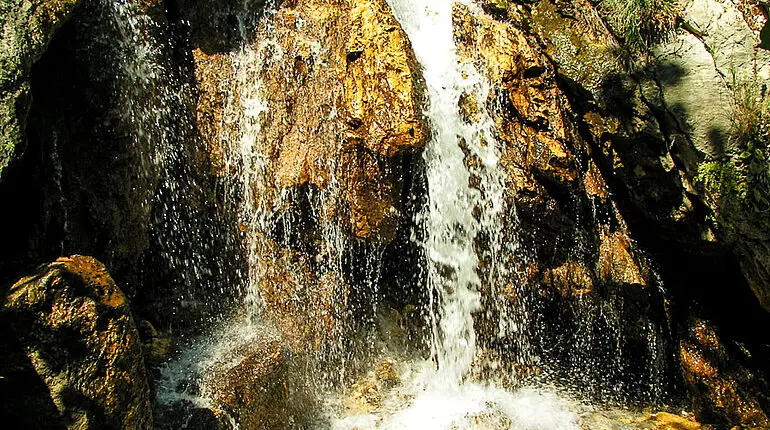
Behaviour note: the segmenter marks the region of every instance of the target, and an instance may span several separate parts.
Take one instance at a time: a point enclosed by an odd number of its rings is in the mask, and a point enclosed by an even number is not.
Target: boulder
[[[289,382],[289,350],[275,337],[257,337],[234,347],[220,356],[204,372],[201,394],[210,399],[215,409],[221,410],[231,417],[241,428],[257,430],[289,429],[291,425]]]
[[[18,281],[9,291],[2,308],[2,317],[18,351],[24,351],[20,363],[5,364],[11,368],[30,369],[34,372],[4,374],[3,384],[22,387],[29,382],[22,378],[31,377],[32,384],[42,382],[46,388],[35,397],[27,388],[17,392],[11,403],[21,409],[16,413],[32,421],[39,415],[50,421],[44,427],[59,425],[74,429],[143,429],[152,427],[150,393],[141,344],[126,298],[101,263],[90,257],[75,255],[40,267],[34,274]],[[37,410],[27,409],[51,401],[53,408]],[[21,421],[19,427],[36,426]]]

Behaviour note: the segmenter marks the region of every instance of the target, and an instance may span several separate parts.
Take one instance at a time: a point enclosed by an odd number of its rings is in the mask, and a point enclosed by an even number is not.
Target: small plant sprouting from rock
[[[740,81],[733,77],[733,108],[731,117],[732,125],[731,136],[736,147],[744,147],[751,146],[760,149],[766,149],[770,140],[770,102],[767,85],[761,82],[756,78],[746,81]]]
[[[733,106],[731,114],[731,144],[735,162],[742,179],[741,196],[753,207],[754,211],[767,212],[770,208],[770,156],[768,152],[770,144],[770,101],[768,97],[767,85],[762,83],[756,78],[746,81],[739,81],[733,78]]]
[[[733,106],[730,113],[732,124],[730,132],[730,149],[724,157],[701,164],[697,180],[718,203],[721,212],[717,215],[720,222],[728,228],[735,227],[736,223],[748,222],[756,224],[770,226],[770,101],[766,84],[761,84],[757,78],[741,81],[733,76]]]
[[[667,40],[676,28],[678,16],[678,8],[675,1],[671,0],[604,0],[600,2],[599,8],[616,34],[623,39],[624,44],[629,50],[637,52],[644,52],[654,45]]]

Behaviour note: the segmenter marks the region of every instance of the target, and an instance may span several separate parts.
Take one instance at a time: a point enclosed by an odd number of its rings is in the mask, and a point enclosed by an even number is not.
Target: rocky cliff
[[[287,359],[356,364],[385,308],[399,317],[401,330],[421,332],[428,309],[417,215],[427,198],[422,150],[431,137],[425,82],[410,41],[385,0],[111,2],[106,0],[70,2],[1,0],[0,173],[1,293],[11,334],[3,341],[17,349],[8,368],[39,375],[39,391],[24,394],[37,403],[48,389],[47,413],[69,426],[150,425],[149,391],[132,317],[141,320],[148,363],[162,362],[169,355],[150,348],[157,339],[199,332],[215,321],[244,313],[243,297],[259,303],[261,316],[277,326],[283,345],[243,346],[249,358],[231,369],[217,368],[228,378],[200,383],[225,393],[232,382],[253,395],[237,398],[221,393],[213,410],[237,417],[248,401],[258,405],[242,422],[273,420],[290,410]],[[489,120],[504,176],[503,256],[494,255],[486,237],[478,238],[479,274],[498,264],[505,268],[500,293],[481,290],[483,311],[473,316],[483,350],[516,374],[545,374],[585,386],[587,395],[606,401],[686,404],[704,424],[770,427],[770,336],[763,329],[770,321],[770,189],[768,173],[770,53],[767,49],[768,4],[749,0],[653,1],[650,10],[634,9],[640,2],[572,0],[484,1],[455,3],[452,16],[457,59],[478,71],[490,88],[483,99],[465,92],[455,107],[468,124]],[[71,259],[49,264],[46,275],[33,267],[76,252],[100,258],[126,293],[118,304],[96,302],[97,312],[83,308],[82,285],[112,289],[113,282],[70,281]],[[85,345],[72,377],[103,368],[107,373],[82,386],[58,376],[36,350],[69,348],[71,343]],[[101,406],[69,405],[63,392],[76,386],[90,402],[104,396],[92,390],[113,372],[139,374],[135,385],[103,384],[113,391]],[[21,323],[69,329],[67,339],[27,337]],[[47,319],[34,292],[42,288],[71,319]],[[521,314],[519,331],[498,333],[499,313]],[[470,184],[479,184],[480,159],[464,148]],[[131,357],[86,365],[100,349]],[[24,406],[14,403],[4,411],[28,423]],[[19,384],[15,371],[0,375],[0,384]],[[255,386],[277,393],[272,405]],[[257,368],[253,381],[234,381],[250,371]],[[491,370],[480,360],[478,378]],[[57,353],[62,364],[75,360]]]

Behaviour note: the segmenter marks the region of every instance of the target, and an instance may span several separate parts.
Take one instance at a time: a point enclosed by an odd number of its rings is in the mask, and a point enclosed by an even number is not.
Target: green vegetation
[[[734,154],[733,158],[741,178],[739,190],[740,195],[754,212],[766,212],[770,207],[770,159],[767,148],[770,144],[770,101],[767,96],[767,88],[755,79],[741,82],[733,79],[734,100],[731,118],[732,123],[731,132],[731,150]]]
[[[615,33],[623,39],[625,45],[629,50],[641,52],[660,42],[667,40],[676,28],[678,13],[678,8],[674,0],[601,0],[599,8]]]
[[[750,81],[739,81],[733,78],[733,106],[731,113],[730,147],[727,154],[720,160],[708,161],[700,165],[696,182],[703,187],[717,204],[719,209],[718,217],[720,222],[729,227],[742,222],[764,225],[770,225],[770,100],[768,99],[767,88],[755,79]]]
[[[718,209],[718,217],[721,224],[725,224],[732,225],[740,215],[742,211],[742,204],[741,189],[745,187],[745,183],[741,179],[735,164],[729,159],[724,160],[711,161],[700,164],[695,182],[702,187],[708,192],[709,198],[715,202]],[[743,182],[744,186],[740,185]]]
[[[733,81],[734,103],[731,117],[732,121],[732,128],[731,133],[734,145],[747,149],[751,147],[758,150],[766,150],[770,139],[770,102],[765,85],[760,83],[756,78],[749,81],[740,81],[734,77]]]

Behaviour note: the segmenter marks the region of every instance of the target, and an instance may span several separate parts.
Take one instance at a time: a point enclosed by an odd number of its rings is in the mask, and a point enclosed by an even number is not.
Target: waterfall
[[[505,206],[502,196],[504,173],[500,167],[493,134],[493,123],[485,108],[488,85],[473,65],[459,63],[454,46],[451,1],[407,1],[391,0],[390,5],[409,37],[418,60],[422,66],[429,97],[426,113],[432,130],[432,136],[424,151],[428,189],[428,204],[418,220],[426,235],[423,245],[428,259],[428,286],[430,290],[433,330],[433,345],[442,379],[454,384],[459,383],[468,372],[476,351],[476,338],[472,314],[480,309],[480,289],[484,283],[495,296],[502,268],[498,267],[502,249],[500,227]],[[469,124],[461,116],[458,105],[462,96],[473,97],[481,109],[481,119]],[[486,238],[489,257],[484,276],[480,276],[479,238],[482,234]]]

